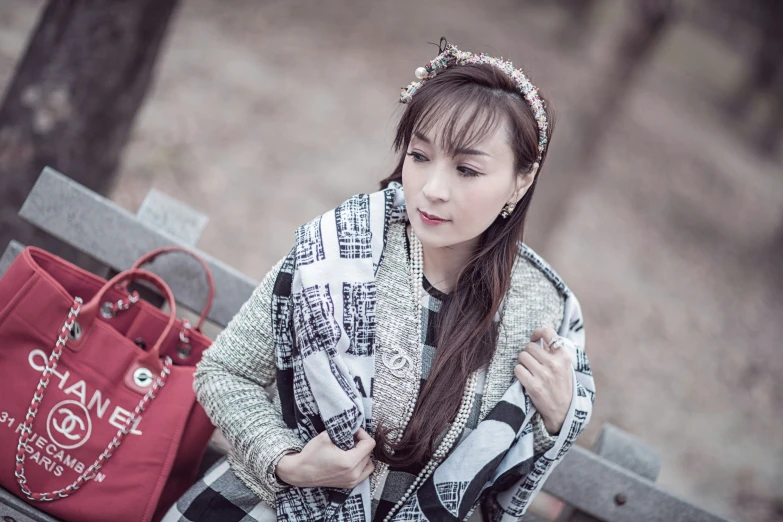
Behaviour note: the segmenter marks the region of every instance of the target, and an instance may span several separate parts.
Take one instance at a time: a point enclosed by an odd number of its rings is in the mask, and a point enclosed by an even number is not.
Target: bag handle
[[[143,269],[133,268],[120,273],[106,283],[93,297],[87,304],[83,305],[81,324],[75,323],[76,334],[71,337],[68,347],[75,351],[80,351],[84,340],[98,314],[106,293],[113,288],[134,280],[144,280],[153,284],[159,291],[169,305],[170,311],[169,318],[165,328],[153,347],[148,352],[147,360],[154,366],[158,362],[161,345],[168,337],[176,322],[176,304],[172,291],[160,277]]]
[[[137,269],[144,265],[153,261],[161,255],[173,252],[180,252],[188,255],[198,261],[204,270],[206,276],[208,287],[208,295],[205,305],[195,329],[196,331],[201,332],[203,324],[213,304],[215,292],[215,286],[212,271],[202,257],[190,250],[179,246],[173,245],[156,249],[151,251],[140,258],[134,263],[131,269]],[[127,292],[127,283],[123,283],[120,288]]]
[[[42,373],[40,380],[25,418],[18,442],[16,457],[15,476],[20,489],[27,499],[34,501],[51,501],[68,497],[90,480],[96,477],[98,472],[112,456],[155,398],[160,389],[164,386],[171,372],[172,360],[166,357],[159,377],[139,403],[104,451],[75,481],[64,488],[46,493],[36,493],[29,488],[25,474],[25,463],[27,442],[32,432],[32,426],[52,373],[54,372],[64,347],[71,337],[77,317],[82,310],[82,299],[76,296],[52,352]]]

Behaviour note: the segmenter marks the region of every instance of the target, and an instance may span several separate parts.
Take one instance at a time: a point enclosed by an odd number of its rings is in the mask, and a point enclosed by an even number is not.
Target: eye
[[[411,152],[407,153],[407,155],[412,157],[415,163],[416,162],[423,162],[428,161],[426,157],[419,153],[414,151],[415,152]]]
[[[483,174],[474,170],[468,167],[461,166],[463,167],[458,167],[458,169],[463,177],[477,177]]]

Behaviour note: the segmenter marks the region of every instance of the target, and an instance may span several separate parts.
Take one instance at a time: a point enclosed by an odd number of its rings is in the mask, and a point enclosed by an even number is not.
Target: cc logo
[[[64,449],[73,449],[81,446],[89,439],[92,427],[89,412],[85,406],[76,400],[66,400],[59,403],[51,409],[47,421],[47,432],[52,442]]]
[[[388,352],[384,352],[382,356],[382,363],[390,370],[392,374],[401,379],[405,377],[406,373],[406,367],[412,367],[412,362],[409,356],[403,352],[398,348],[396,348],[393,354],[389,354]],[[408,373],[412,370],[408,369]]]

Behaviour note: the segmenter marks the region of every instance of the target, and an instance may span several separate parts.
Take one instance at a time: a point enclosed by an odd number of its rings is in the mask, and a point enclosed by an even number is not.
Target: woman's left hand
[[[514,373],[524,387],[533,404],[542,416],[547,431],[551,434],[556,434],[560,431],[567,415],[572,399],[572,365],[570,356],[564,348],[554,349],[548,347],[551,341],[558,337],[555,331],[551,328],[538,328],[531,334],[531,340],[519,355],[519,362],[514,369]],[[544,340],[543,349],[537,342],[540,338]]]

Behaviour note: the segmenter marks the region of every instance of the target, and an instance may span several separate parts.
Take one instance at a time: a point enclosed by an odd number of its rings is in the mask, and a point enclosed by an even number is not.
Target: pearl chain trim
[[[477,380],[477,374],[473,373],[466,384],[461,405],[453,422],[431,459],[409,487],[405,493],[385,517],[383,522],[389,522],[396,513],[417,489],[422,484],[430,477],[437,467],[445,458],[448,452],[456,442],[465,427],[474,403]],[[423,278],[423,256],[422,245],[411,229],[411,266],[410,275],[415,304],[418,328],[417,333],[421,338],[422,321],[422,301],[424,297]],[[408,406],[403,426],[407,426],[413,412],[415,404],[415,399]]]

